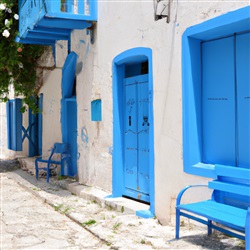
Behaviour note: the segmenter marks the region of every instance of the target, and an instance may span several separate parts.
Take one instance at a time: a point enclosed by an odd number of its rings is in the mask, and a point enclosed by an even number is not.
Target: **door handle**
[[[143,116],[143,121],[142,126],[146,125],[149,126],[150,125],[148,121],[148,116]]]
[[[132,120],[131,116],[129,116],[129,125],[130,127],[132,123],[131,119]]]

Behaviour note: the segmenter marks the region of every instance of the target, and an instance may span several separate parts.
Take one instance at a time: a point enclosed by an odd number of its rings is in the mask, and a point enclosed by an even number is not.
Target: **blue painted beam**
[[[50,28],[42,27],[38,25],[35,28],[36,31],[43,32],[50,34],[54,34],[54,33],[62,35],[68,35],[70,34],[72,29],[68,29],[62,28],[64,29]]]
[[[46,40],[50,40],[54,41],[59,40],[68,40],[70,36],[70,34],[66,35],[57,34],[57,33],[52,34],[38,31],[36,30],[31,30],[33,31],[29,31],[25,38],[26,39],[31,39]]]
[[[17,37],[16,37],[15,41],[19,43],[26,44],[35,44],[49,46],[54,46],[56,41],[50,41],[46,40],[42,39],[44,40],[32,39],[28,39]]]
[[[71,20],[56,18],[43,18],[43,19],[39,21],[38,25],[42,27],[55,28],[75,29],[85,29],[92,26],[92,24],[91,22],[75,20]]]

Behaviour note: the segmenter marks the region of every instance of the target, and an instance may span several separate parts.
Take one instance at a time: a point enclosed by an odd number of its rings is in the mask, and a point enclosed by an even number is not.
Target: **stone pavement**
[[[50,183],[46,183],[42,177],[38,182],[34,176],[18,168],[16,162],[12,161],[4,162],[0,160],[0,164],[1,212],[0,224],[1,233],[0,249],[89,249],[207,249],[237,249],[235,250],[244,249],[244,241],[239,240],[216,232],[210,238],[206,234],[206,228],[184,222],[180,233],[181,239],[177,241],[173,239],[175,231],[173,226],[164,226],[160,225],[157,219],[146,219],[138,218],[134,213],[132,208],[125,203],[102,198],[104,191],[77,184],[78,183],[65,184],[68,188],[79,195],[74,195],[70,191],[60,187],[59,182],[52,179]]]

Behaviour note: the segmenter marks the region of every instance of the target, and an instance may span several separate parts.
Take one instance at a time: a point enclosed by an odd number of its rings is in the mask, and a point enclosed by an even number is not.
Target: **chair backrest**
[[[58,143],[58,142],[54,144],[54,153],[60,154],[67,153],[68,151],[68,147],[70,146],[66,143]]]
[[[58,143],[54,143],[54,147],[52,148],[51,153],[49,157],[50,160],[52,158],[54,154],[61,154],[61,160],[63,157],[63,155],[65,155],[69,154],[69,144],[65,143],[60,143],[56,142]]]

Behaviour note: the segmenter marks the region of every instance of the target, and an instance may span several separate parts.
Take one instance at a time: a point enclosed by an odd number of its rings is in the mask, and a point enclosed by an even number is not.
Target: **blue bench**
[[[208,236],[212,233],[212,228],[234,237],[245,240],[245,246],[246,250],[250,250],[250,169],[249,169],[219,165],[215,165],[215,171],[217,175],[217,179],[208,182],[208,187],[213,190],[211,199],[193,203],[185,204],[181,204],[181,199],[184,193],[189,189],[195,187],[207,186],[207,185],[194,185],[188,186],[181,190],[177,197],[176,204],[176,239],[179,239],[180,221],[180,216],[186,217],[201,223],[207,225]]]
[[[50,174],[51,174],[51,170],[54,170],[59,164],[63,169],[67,163],[68,165],[70,160],[69,145],[66,143],[55,143],[53,148],[52,148],[50,156],[46,159],[45,159],[42,157],[40,157],[35,160],[36,178],[37,180],[39,175],[39,170],[43,170],[46,171],[47,176],[46,181],[49,182]],[[56,159],[54,158],[55,154],[60,154],[59,159]],[[39,162],[42,163],[46,163],[45,167],[43,164],[40,168],[39,166]]]

